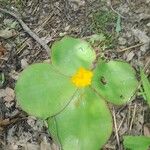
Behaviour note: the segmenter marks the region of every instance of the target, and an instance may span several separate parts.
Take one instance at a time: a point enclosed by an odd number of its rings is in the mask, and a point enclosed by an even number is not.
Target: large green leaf
[[[55,71],[51,64],[38,63],[40,64],[35,64],[30,66],[21,73],[20,77],[17,82],[15,90],[16,90],[16,97],[18,102],[22,109],[28,113],[37,117],[44,118],[44,119],[55,114],[61,110],[68,102],[69,100],[72,96],[75,91],[75,87],[72,84],[69,78],[62,75]]]
[[[63,150],[98,150],[103,146],[110,136],[112,131],[112,119],[108,108],[104,101],[91,89],[87,88],[79,91],[71,102],[66,108],[66,109],[54,118],[50,118],[48,121],[49,127],[50,134],[51,133],[56,141],[59,141],[60,145],[61,145]]]
[[[135,76],[135,73],[132,67],[127,63],[119,61],[111,61],[107,62],[100,60],[95,70],[94,71],[94,75],[92,85],[98,92],[101,95],[105,98],[110,102],[120,105],[125,103],[128,102],[133,95],[137,87],[137,83],[138,83]]]
[[[92,65],[92,63],[95,59],[95,53],[93,49],[91,47],[87,42],[80,39],[76,39],[71,37],[65,37],[59,41],[55,42],[53,45],[51,49],[52,49],[51,57],[52,59],[52,64],[56,66],[58,70],[65,74],[70,75],[71,75],[76,72],[76,70],[80,68],[81,67],[83,67],[87,69]]]
[[[140,136],[125,136],[124,139],[123,143],[125,148],[128,150],[148,150],[148,149],[150,146],[150,137]]]
[[[141,78],[144,91],[145,97],[146,95],[146,100],[148,101],[149,107],[150,105],[150,83],[146,75],[145,75],[143,70],[141,70]]]

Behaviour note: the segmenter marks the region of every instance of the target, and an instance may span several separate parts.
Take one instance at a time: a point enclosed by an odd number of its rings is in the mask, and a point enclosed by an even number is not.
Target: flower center
[[[77,87],[83,87],[87,86],[91,84],[91,80],[93,75],[93,72],[89,70],[87,70],[81,67],[81,69],[80,67],[78,71],[77,69],[77,71],[71,78],[72,83]]]

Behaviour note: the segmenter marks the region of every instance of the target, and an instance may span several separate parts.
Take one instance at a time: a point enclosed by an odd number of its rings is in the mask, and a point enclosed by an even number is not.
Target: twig
[[[121,121],[117,129],[117,131],[118,133],[120,129],[126,117],[127,116],[124,116]],[[116,134],[114,137],[115,140],[116,136]]]
[[[119,131],[126,117],[125,114],[121,121],[118,127],[118,130],[116,131]]]
[[[133,48],[134,48],[144,45],[144,43],[139,43],[141,44],[134,45],[126,48],[118,51],[119,53],[122,52],[129,50]]]
[[[40,32],[41,30],[41,28],[43,28],[49,20],[53,15],[54,14],[51,15],[47,18],[46,19],[40,26],[40,29],[39,27],[34,30],[34,31],[36,34]],[[18,54],[28,45],[24,42],[27,41],[31,38],[26,38],[20,45],[18,49],[17,50],[17,54]]]
[[[110,7],[112,10],[113,11],[122,18],[125,19],[127,18],[125,17],[115,10],[112,5],[112,1],[110,0],[108,0],[108,5],[109,3]]]
[[[133,113],[130,125],[129,130],[130,131],[131,131],[133,124],[133,123],[135,116],[136,112],[137,104],[135,104],[134,107]]]
[[[116,136],[117,144],[120,150],[120,141],[118,131],[116,119],[116,116],[114,106],[113,109],[113,116],[114,122],[115,132]]]
[[[150,60],[149,58],[145,65],[143,69],[146,73],[147,69],[150,65]]]
[[[36,41],[47,51],[48,54],[50,52],[50,48],[49,47],[45,42],[45,41],[42,40],[32,31],[31,30],[22,20],[19,16],[14,13],[4,9],[0,8],[0,10],[1,12],[9,15],[15,18],[20,24],[25,31],[26,32]]]
[[[131,111],[131,103],[129,103],[128,108],[127,123],[127,124],[129,128],[130,123]]]

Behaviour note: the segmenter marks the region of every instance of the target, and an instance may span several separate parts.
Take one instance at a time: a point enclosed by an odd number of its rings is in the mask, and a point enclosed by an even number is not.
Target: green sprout
[[[150,137],[146,136],[124,136],[124,140],[123,142],[124,146],[126,149],[135,150],[148,150],[150,147]],[[143,98],[146,100],[150,108],[150,83],[148,79],[148,78],[144,72],[145,71],[141,69],[140,72],[142,87],[143,88],[142,91]]]
[[[144,90],[143,95],[144,93],[143,98],[144,96],[146,100],[150,107],[150,83],[147,76],[146,75],[142,69],[140,72],[142,84],[143,86],[143,92]]]
[[[148,150],[150,147],[150,137],[142,136],[124,136],[124,142],[123,143],[126,149],[133,150]]]

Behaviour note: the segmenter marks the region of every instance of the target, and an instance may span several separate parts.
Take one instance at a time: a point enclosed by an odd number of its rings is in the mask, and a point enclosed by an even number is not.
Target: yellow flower
[[[77,71],[71,78],[72,83],[77,87],[83,87],[87,86],[91,84],[92,76],[93,76],[93,72],[89,70],[83,69],[85,68],[80,67],[78,71],[77,69]]]

